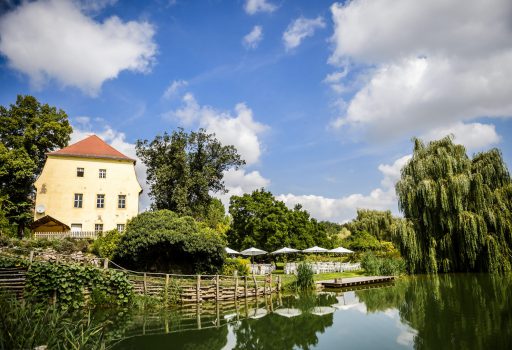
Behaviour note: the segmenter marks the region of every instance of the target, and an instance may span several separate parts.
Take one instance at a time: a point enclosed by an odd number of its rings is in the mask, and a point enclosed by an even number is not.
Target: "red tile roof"
[[[48,155],[57,156],[71,156],[93,158],[128,160],[135,162],[135,160],[130,158],[113,148],[97,136],[96,135],[92,135],[78,142],[59,150],[47,153]]]

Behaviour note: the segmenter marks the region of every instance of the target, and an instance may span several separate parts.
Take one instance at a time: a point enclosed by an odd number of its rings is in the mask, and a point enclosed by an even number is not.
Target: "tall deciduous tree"
[[[47,104],[40,104],[35,97],[18,95],[16,103],[6,107],[0,105],[0,196],[3,196],[2,209],[10,223],[18,225],[18,235],[22,235],[26,224],[32,219],[32,207],[33,183],[43,168],[47,152],[66,146],[69,141],[72,130],[65,112]]]
[[[136,152],[147,167],[147,181],[150,186],[150,195],[153,200],[152,209],[169,209],[181,215],[191,215],[197,218],[203,218],[206,214],[212,198],[211,193],[225,193],[226,189],[223,180],[223,174],[225,170],[236,169],[245,164],[238,153],[234,146],[224,146],[217,140],[213,134],[207,134],[202,128],[197,132],[187,133],[181,128],[169,134],[165,133],[161,136],[156,136],[153,141],[143,140],[138,140],[136,144]]]
[[[357,209],[357,218],[346,225],[351,232],[356,233],[365,231],[369,233],[379,240],[391,241],[392,230],[395,219],[392,215],[391,211],[382,211],[366,209]]]
[[[404,212],[405,219],[397,225],[395,236],[401,251],[408,263],[410,271],[419,272],[494,271],[510,271],[512,267],[512,184],[509,172],[498,149],[477,154],[473,159],[468,158],[464,146],[453,144],[451,136],[440,140],[431,142],[427,145],[416,138],[413,157],[403,168],[401,179],[396,186],[400,209]]]

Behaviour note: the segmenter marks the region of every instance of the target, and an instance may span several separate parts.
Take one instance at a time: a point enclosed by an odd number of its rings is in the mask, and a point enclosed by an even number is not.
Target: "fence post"
[[[201,299],[201,275],[197,275],[196,292],[196,301],[199,303]]]
[[[220,300],[219,299],[219,275],[216,275],[215,278],[216,291],[215,298],[216,296],[216,301]]]
[[[277,276],[277,289],[279,293],[281,290],[281,276]]]
[[[247,276],[244,276],[244,295],[247,300],[248,295],[248,291],[247,288],[248,290]]]
[[[237,300],[238,296],[238,272],[236,269],[234,272],[235,283],[235,287],[234,300]]]
[[[259,295],[258,294],[258,287],[256,279],[254,272],[252,275],[254,284],[255,296]]]
[[[147,281],[146,274],[144,271],[143,278],[143,288],[144,296],[146,296],[147,292]]]
[[[264,275],[264,282],[263,291],[263,295],[266,295],[267,293],[267,275]]]
[[[109,260],[110,259],[106,258],[105,257],[103,265],[103,269],[108,269],[108,266]]]
[[[271,272],[269,277],[270,283],[270,294],[272,294],[272,291],[273,277]]]
[[[29,256],[29,260],[30,264],[32,264],[34,256],[34,252],[35,251],[31,250]]]
[[[166,274],[165,281],[164,296],[165,294],[165,304],[169,303],[168,302],[168,292],[169,278],[169,274]]]

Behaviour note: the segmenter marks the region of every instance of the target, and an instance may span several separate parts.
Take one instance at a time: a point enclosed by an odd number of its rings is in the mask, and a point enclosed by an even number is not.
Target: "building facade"
[[[139,208],[139,197],[142,190],[135,173],[135,160],[131,159],[107,144],[96,135],[92,135],[81,141],[57,151],[48,153],[46,162],[41,174],[35,182],[36,192],[34,220],[33,230],[38,232],[61,231],[67,230],[76,231],[106,231],[114,229],[124,230],[127,221],[138,214]]]

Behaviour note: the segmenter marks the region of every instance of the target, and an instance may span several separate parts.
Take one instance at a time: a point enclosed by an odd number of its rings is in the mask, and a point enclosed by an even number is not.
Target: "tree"
[[[65,112],[47,104],[40,104],[35,97],[18,95],[16,103],[7,108],[0,105],[0,196],[5,196],[1,208],[10,223],[18,226],[18,236],[22,236],[26,225],[32,218],[32,212],[34,188],[33,183],[42,170],[48,152],[67,146],[72,130]]]
[[[498,149],[477,154],[472,160],[466,154],[465,147],[452,143],[452,137],[446,137],[437,141],[433,141],[426,145],[418,139],[414,139],[414,151],[412,159],[404,166],[400,180],[396,186],[400,209],[406,218],[396,225],[395,240],[408,264],[410,271],[432,273],[441,272],[488,271],[510,271],[512,266],[512,184],[509,172]]]
[[[326,233],[315,220],[310,218],[309,213],[303,210],[299,204],[292,210],[287,208],[284,202],[276,200],[270,192],[261,189],[242,196],[231,196],[229,211],[232,217],[232,225],[227,235],[230,246],[239,249],[243,249],[255,246],[269,251],[288,246],[298,249],[304,249],[317,244],[322,245],[327,243]]]
[[[382,211],[366,209],[357,209],[357,218],[346,225],[350,231],[356,233],[364,231],[372,235],[379,240],[391,241],[392,230],[395,219],[392,215],[391,211]]]
[[[227,193],[223,180],[224,171],[231,169],[237,169],[245,163],[241,158],[234,146],[224,146],[217,140],[213,134],[207,134],[204,129],[188,134],[181,128],[169,135],[165,132],[163,136],[156,136],[154,141],[138,140],[136,144],[136,152],[147,167],[147,182],[150,186],[150,195],[153,200],[152,209],[168,209],[183,215],[190,215],[203,219],[212,200],[211,193]]]

